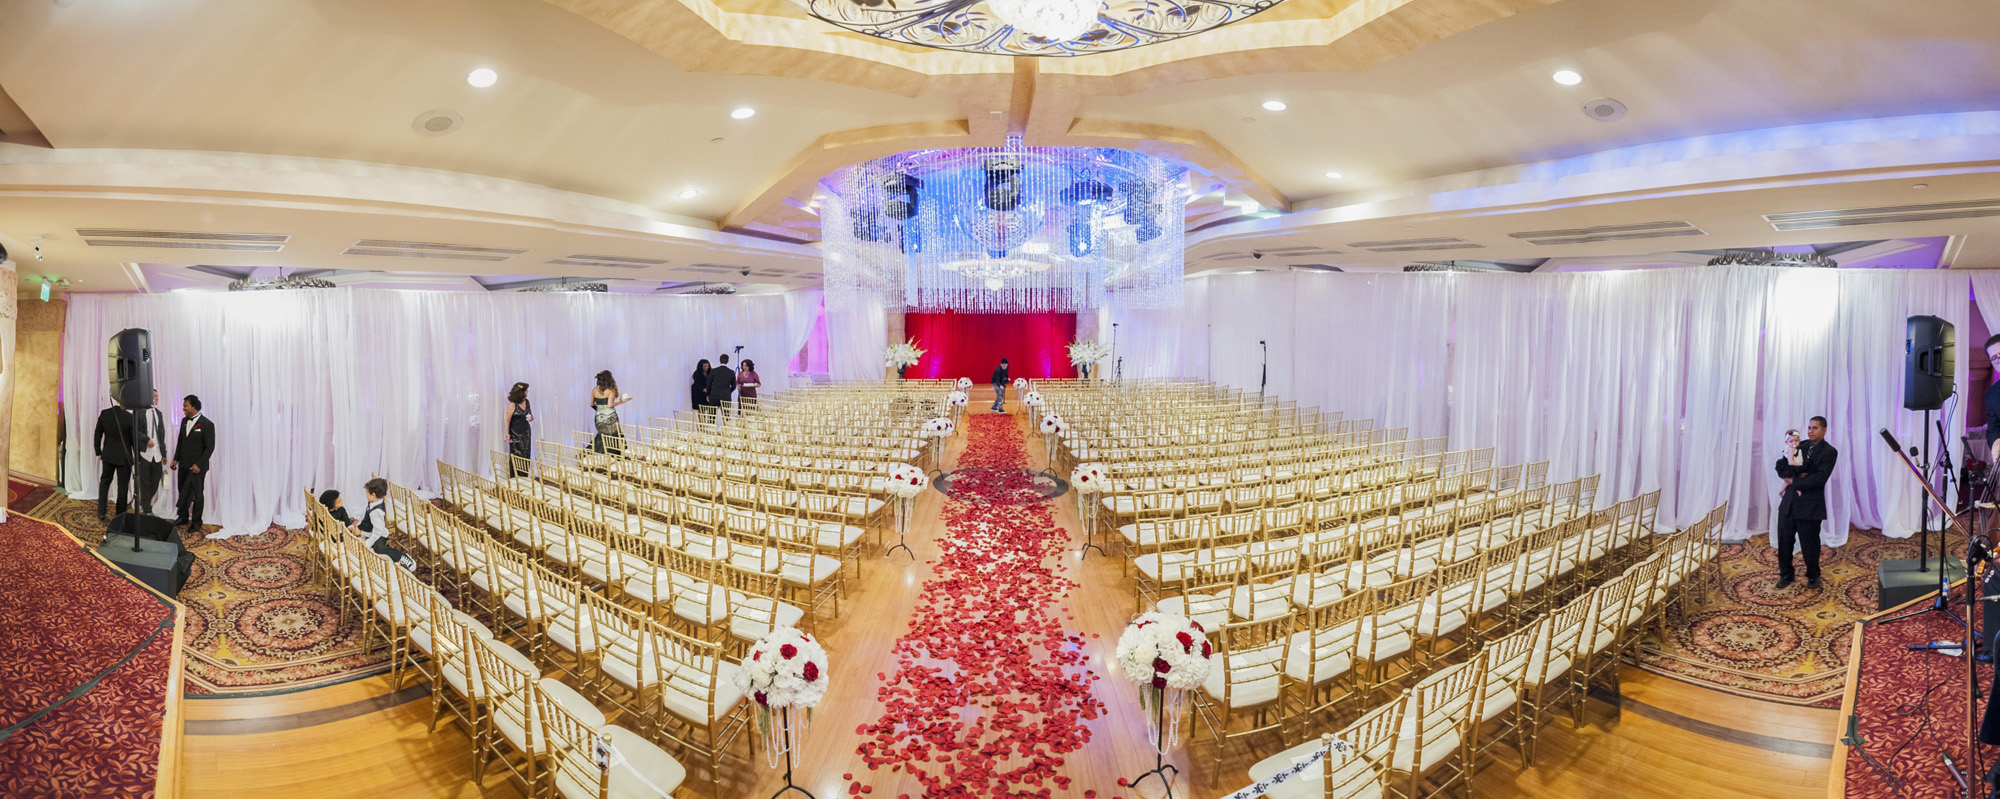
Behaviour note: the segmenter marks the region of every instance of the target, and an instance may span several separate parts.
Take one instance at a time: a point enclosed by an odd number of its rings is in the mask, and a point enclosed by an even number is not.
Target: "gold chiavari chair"
[[[1391,701],[1368,712],[1339,732],[1338,738],[1349,745],[1345,752],[1328,754],[1318,767],[1309,769],[1290,781],[1278,785],[1266,795],[1272,799],[1381,799],[1388,795],[1388,787],[1384,782],[1383,771],[1402,725],[1403,701]],[[1266,780],[1316,749],[1329,748],[1331,736],[1322,736],[1258,762],[1249,769],[1251,780]]]
[[[550,750],[542,723],[542,703],[557,702],[594,729],[607,723],[602,713],[574,689],[556,680],[541,680],[532,662],[515,650],[492,640],[480,640],[475,651],[487,701],[486,721],[476,751],[475,781],[483,784],[486,770],[496,762],[506,767],[528,796],[538,796],[544,791]]]
[[[1591,599],[1587,596],[1560,607],[1533,628],[1538,631],[1527,669],[1523,675],[1521,697],[1524,715],[1520,723],[1525,732],[1525,741],[1521,751],[1524,765],[1532,765],[1538,734],[1543,718],[1559,707],[1584,700],[1574,689],[1576,682],[1572,677],[1579,654],[1578,650],[1591,609]]]
[[[711,782],[710,796],[720,796],[721,760],[736,737],[743,732],[749,722],[743,692],[736,684],[735,673],[740,667],[723,659],[723,644],[689,637],[670,629],[659,629],[651,649],[657,674],[662,676],[659,700],[665,712],[657,714],[659,735],[680,748],[686,758],[706,763]]]
[[[1296,630],[1287,649],[1285,668],[1286,714],[1293,719],[1300,734],[1292,736],[1295,740],[1316,726],[1314,720],[1323,716],[1339,717],[1362,699],[1355,682],[1355,656],[1362,634],[1371,626],[1374,612],[1373,594],[1362,592],[1299,611]]]
[[[1473,696],[1482,676],[1476,659],[1446,667],[1420,681],[1405,695],[1402,725],[1386,766],[1391,789],[1404,799],[1417,799],[1442,794],[1453,789],[1466,787],[1470,774],[1464,759],[1464,730],[1471,715]]]
[[[559,702],[541,702],[542,726],[548,737],[550,795],[562,799],[611,799],[615,797],[670,796],[686,777],[686,769],[663,750],[638,733],[614,724],[591,725],[592,720]],[[545,679],[542,683],[545,694],[557,690],[548,684],[557,682]],[[599,757],[600,749],[617,752],[617,757]]]
[[[1283,729],[1286,717],[1282,700],[1283,669],[1293,632],[1294,616],[1289,613],[1269,619],[1229,623],[1211,629],[1210,636],[1217,642],[1209,677],[1199,692],[1193,692],[1196,714],[1210,734],[1214,747],[1214,764],[1210,776],[1211,787],[1216,783],[1229,741]],[[1248,727],[1233,729],[1238,718],[1247,718]]]
[[[1463,762],[1467,771],[1475,774],[1482,762],[1491,758],[1495,745],[1510,742],[1517,752],[1523,749],[1527,718],[1521,699],[1524,679],[1532,662],[1534,651],[1546,621],[1539,621],[1491,642],[1480,650],[1481,676],[1472,701],[1473,712],[1466,726]]]

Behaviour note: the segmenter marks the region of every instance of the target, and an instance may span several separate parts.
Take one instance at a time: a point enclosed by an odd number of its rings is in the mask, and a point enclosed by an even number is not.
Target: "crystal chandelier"
[[[1131,308],[1179,307],[1184,271],[1185,168],[1135,151],[1100,148],[1033,148],[1012,141],[1005,147],[908,152],[845,168],[823,179],[819,198],[827,308],[846,309],[868,304],[925,311],[1001,312],[1082,311],[1108,305]]]
[[[1838,268],[1838,263],[1835,259],[1815,253],[1794,253],[1780,252],[1769,249],[1755,249],[1753,250],[1729,250],[1707,262],[1707,266],[1732,265],[1744,265],[1790,267]]]
[[[316,289],[335,288],[337,284],[315,277],[294,275],[262,280],[247,278],[243,278],[232,281],[228,286],[228,291],[292,290],[297,289]]]
[[[936,49],[1011,56],[1065,57],[1103,53],[1165,42],[1219,28],[1273,7],[1282,0],[798,0],[812,17],[873,38]]]

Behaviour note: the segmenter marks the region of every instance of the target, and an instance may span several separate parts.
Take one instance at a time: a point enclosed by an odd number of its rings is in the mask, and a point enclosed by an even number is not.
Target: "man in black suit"
[[[729,354],[723,354],[719,356],[719,365],[710,370],[709,381],[708,400],[711,406],[715,406],[718,422],[723,414],[727,413],[728,404],[736,388],[736,374],[728,365],[730,360]]]
[[[134,439],[137,456],[134,461],[134,476],[137,487],[137,510],[144,514],[151,514],[165,466],[165,430],[163,414],[159,408],[159,395],[156,389],[152,395],[152,406],[135,412]]]
[[[179,492],[175,526],[188,525],[190,531],[199,531],[203,525],[204,493],[205,480],[209,471],[209,460],[215,448],[213,423],[201,415],[201,402],[197,396],[188,394],[183,403],[184,420],[181,424],[170,468],[179,472],[177,485]]]
[[[133,419],[132,413],[115,403],[101,412],[93,432],[93,446],[100,463],[99,498],[97,512],[99,520],[106,519],[106,505],[114,478],[117,486],[115,511],[121,515],[127,512],[129,486],[134,458]]]
[[[1775,587],[1782,590],[1794,584],[1795,574],[1792,559],[1795,541],[1802,551],[1806,567],[1807,587],[1813,590],[1821,589],[1820,556],[1820,527],[1827,515],[1824,488],[1837,462],[1838,451],[1823,440],[1828,426],[1824,417],[1813,416],[1807,429],[1807,439],[1792,453],[1780,458],[1776,465],[1778,475],[1785,481],[1778,512],[1778,535],[1780,580]]]

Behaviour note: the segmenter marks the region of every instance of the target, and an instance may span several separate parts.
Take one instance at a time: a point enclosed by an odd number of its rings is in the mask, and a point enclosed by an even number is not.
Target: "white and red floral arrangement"
[[[798,737],[811,723],[811,710],[825,697],[829,675],[827,657],[823,647],[808,635],[792,627],[778,627],[757,642],[743,660],[734,680],[753,701],[759,735],[763,742],[769,763],[775,767],[781,754],[788,755],[797,765]],[[787,711],[794,708],[804,711],[798,715]]]
[[[1185,710],[1187,692],[1199,688],[1210,675],[1212,648],[1201,625],[1185,616],[1156,611],[1141,614],[1125,629],[1118,642],[1115,658],[1120,675],[1138,687],[1149,728],[1156,745],[1164,752],[1177,743],[1177,731]]]

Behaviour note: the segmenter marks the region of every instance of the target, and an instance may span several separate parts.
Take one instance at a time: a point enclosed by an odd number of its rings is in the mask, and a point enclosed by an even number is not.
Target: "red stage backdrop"
[[[1068,362],[1066,346],[1074,340],[1078,317],[1073,313],[978,314],[946,312],[942,313],[905,313],[905,331],[926,352],[920,363],[908,370],[907,377],[928,379],[970,377],[976,385],[986,385],[1001,357],[1009,359],[1012,378],[1075,378],[1077,370]]]

